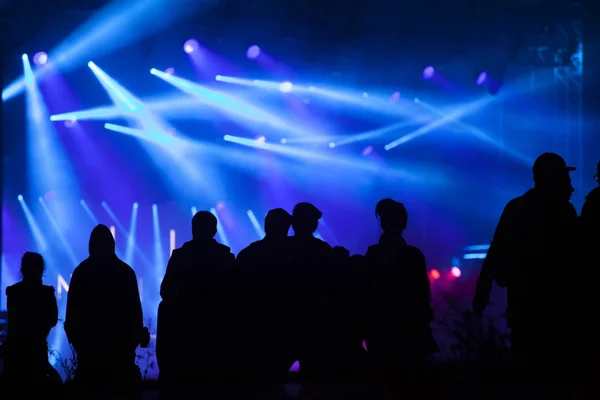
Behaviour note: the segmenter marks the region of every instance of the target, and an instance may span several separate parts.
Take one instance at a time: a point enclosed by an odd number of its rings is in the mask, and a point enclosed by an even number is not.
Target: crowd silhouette
[[[291,214],[280,208],[269,211],[264,222],[266,237],[249,245],[235,257],[228,246],[216,242],[217,218],[206,210],[194,215],[191,223],[192,239],[172,252],[160,290],[156,350],[161,382],[165,385],[250,382],[266,384],[284,379],[293,361],[299,360],[305,379],[330,382],[341,379],[392,382],[425,364],[427,357],[439,350],[430,328],[433,317],[429,278],[424,253],[404,241],[403,234],[408,225],[408,212],[402,203],[388,198],[376,204],[375,214],[383,232],[378,242],[369,247],[365,255],[352,255],[344,247],[333,247],[314,236],[322,213],[311,203],[298,203]],[[489,302],[493,281],[507,291],[507,319],[511,334],[511,352],[513,365],[524,370],[540,367],[564,377],[571,370],[600,354],[597,339],[597,297],[593,295],[600,262],[600,186],[587,196],[580,218],[569,200],[574,190],[570,177],[571,168],[557,154],[543,153],[533,164],[534,187],[505,205],[479,277],[472,307],[476,315],[481,315]],[[107,227],[99,224],[90,234],[89,255],[74,271],[70,282],[64,330],[79,359],[74,381],[87,385],[134,384],[142,379],[134,357],[137,346],[148,346],[150,335],[144,325],[135,271],[116,256],[114,238]],[[46,336],[57,323],[58,311],[53,287],[43,285],[44,261],[40,254],[26,252],[22,259],[22,281],[7,288],[8,332],[5,348],[5,382],[39,383],[49,378]],[[581,270],[562,273],[579,265]]]

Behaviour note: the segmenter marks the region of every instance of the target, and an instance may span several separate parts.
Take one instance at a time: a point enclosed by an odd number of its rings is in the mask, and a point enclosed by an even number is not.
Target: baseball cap
[[[293,212],[293,216],[295,217],[315,219],[317,220],[322,217],[322,212],[316,208],[313,204],[306,202],[302,202],[295,205]]]
[[[568,166],[563,158],[557,154],[548,152],[539,156],[535,161],[533,165],[533,172],[534,176],[542,177],[543,176],[555,176],[560,175],[566,172],[570,172],[577,169],[574,167]]]

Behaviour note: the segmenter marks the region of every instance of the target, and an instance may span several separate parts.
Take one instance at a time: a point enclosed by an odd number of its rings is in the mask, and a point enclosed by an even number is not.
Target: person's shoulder
[[[18,282],[14,284],[6,287],[5,292],[7,296],[9,296],[13,294],[20,289],[18,288],[22,286],[22,282]]]
[[[423,252],[418,248],[414,246],[410,245],[407,246],[407,251],[414,260],[422,261],[426,260]]]
[[[55,289],[54,286],[48,285],[43,285],[42,288],[43,292],[49,294],[53,294],[55,293]]]
[[[375,244],[368,246],[366,254],[366,256],[369,256],[375,254],[380,251],[380,244]]]
[[[329,250],[333,251],[333,249],[331,245],[323,240],[318,238],[315,238],[316,243],[323,249],[325,250]]]

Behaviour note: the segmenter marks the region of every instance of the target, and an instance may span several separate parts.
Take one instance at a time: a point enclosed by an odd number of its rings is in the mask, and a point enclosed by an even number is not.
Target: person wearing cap
[[[577,213],[570,201],[573,190],[569,173],[576,169],[568,166],[562,157],[553,153],[544,153],[535,160],[533,167],[534,187],[508,203],[501,216],[478,280],[473,306],[476,314],[481,314],[487,305],[493,280],[507,291],[507,321],[511,331],[511,352],[514,364],[521,366],[560,366],[569,356],[570,321],[569,314],[572,303],[574,287],[570,268],[575,261]]]
[[[245,334],[240,339],[240,359],[246,368],[243,372],[244,377],[256,382],[260,380],[268,384],[283,380],[296,359],[289,337],[295,328],[288,317],[286,306],[289,295],[287,288],[293,284],[287,277],[290,261],[290,243],[288,235],[292,222],[292,216],[281,207],[269,211],[265,218],[264,225],[265,237],[252,243],[241,251],[236,258],[236,266],[240,283],[239,319]]]

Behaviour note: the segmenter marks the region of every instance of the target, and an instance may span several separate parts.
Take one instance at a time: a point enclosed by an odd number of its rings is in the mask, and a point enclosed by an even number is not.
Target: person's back
[[[10,381],[33,383],[40,383],[49,375],[48,350],[46,339],[51,329],[56,325],[58,318],[58,309],[53,287],[42,285],[42,277],[44,270],[44,261],[41,255],[27,252],[23,257],[21,270],[23,277],[22,281],[6,288],[8,319],[8,330],[6,342],[5,372]]]
[[[69,341],[77,351],[78,361],[76,379],[86,383],[112,381],[134,382],[140,378],[139,370],[135,364],[135,349],[143,340],[143,317],[136,275],[133,269],[116,257],[114,239],[109,229],[103,225],[99,225],[91,232],[89,248],[90,256],[79,265],[72,274],[68,295],[65,328]]]
[[[378,203],[376,212],[384,232],[377,244],[370,246],[365,257],[365,264],[369,270],[368,307],[366,344],[369,352],[375,363],[376,367],[388,370],[398,367],[418,367],[428,355],[438,349],[433,339],[430,324],[433,318],[433,312],[431,308],[430,284],[424,256],[419,249],[407,244],[402,235],[406,227],[408,216],[403,204],[390,199],[384,199]]]
[[[159,322],[157,336],[157,355],[161,378],[164,382],[195,381],[200,378],[213,379],[222,379],[231,366],[231,347],[238,333],[231,329],[233,323],[231,313],[234,293],[231,276],[233,269],[234,257],[229,248],[216,242],[213,238],[216,233],[217,220],[211,213],[202,211],[195,215],[192,221],[193,239],[174,251],[169,261],[160,292],[162,301],[159,307]]]

